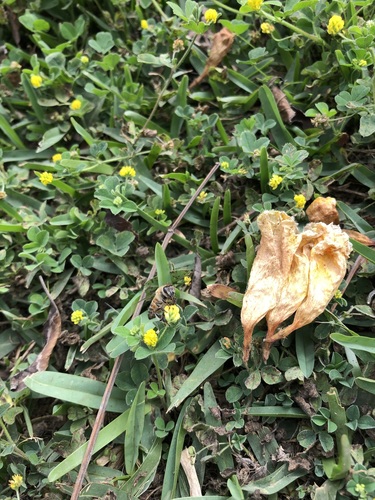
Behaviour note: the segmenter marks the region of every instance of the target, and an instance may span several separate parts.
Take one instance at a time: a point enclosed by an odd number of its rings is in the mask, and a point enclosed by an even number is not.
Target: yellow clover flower
[[[119,174],[120,176],[125,177],[127,176],[134,177],[136,176],[136,172],[134,168],[130,166],[124,166],[120,169]]]
[[[164,308],[164,317],[165,321],[169,324],[173,324],[177,323],[180,319],[181,317],[179,307],[176,305],[166,305]]]
[[[78,99],[74,99],[70,105],[70,108],[75,111],[80,110],[82,106],[82,101]]]
[[[88,56],[84,55],[83,54],[80,58],[80,60],[83,64],[87,64],[89,61],[89,60]]]
[[[41,87],[43,81],[41,76],[39,75],[31,75],[30,80],[31,85],[35,88],[37,88]]]
[[[275,174],[274,173],[268,183],[270,187],[274,190],[278,187],[281,183],[283,179],[281,176]]]
[[[56,153],[56,154],[52,156],[52,161],[55,163],[61,160],[62,159],[62,155],[60,153]]]
[[[222,161],[220,165],[223,170],[224,168],[224,170],[229,168],[229,162],[225,161]]]
[[[191,282],[192,282],[192,278],[189,276],[184,276],[184,283],[186,286],[190,286]]]
[[[158,336],[155,330],[154,329],[151,329],[147,330],[143,337],[143,342],[149,347],[150,347],[154,348],[157,344],[158,340]]]
[[[199,202],[203,203],[205,200],[207,196],[207,192],[206,191],[202,191],[198,196],[197,198],[198,202]]]
[[[218,12],[214,9],[210,8],[204,14],[204,16],[206,23],[216,23],[219,16]]]
[[[14,474],[10,480],[9,481],[9,487],[14,490],[18,490],[21,486],[23,481],[23,476],[19,474]]]
[[[259,11],[263,3],[263,0],[248,0],[247,3],[248,7],[253,11]]]
[[[52,174],[48,172],[44,172],[40,175],[39,179],[42,184],[46,186],[49,184],[51,184],[53,181],[53,174]]]
[[[303,209],[306,203],[306,199],[304,195],[300,194],[294,196],[294,200],[297,208],[302,209]]]
[[[328,34],[333,36],[337,34],[343,29],[344,25],[344,21],[341,16],[337,15],[333,15],[329,20],[328,24],[327,29]]]
[[[274,25],[271,24],[267,22],[264,22],[263,24],[262,22],[260,26],[262,33],[267,34],[271,34],[275,29]]]
[[[165,210],[160,209],[156,209],[155,211],[155,215],[160,216],[158,215],[163,215],[165,212]]]
[[[71,321],[76,325],[80,323],[83,320],[84,316],[84,312],[81,310],[75,310],[77,311],[73,311],[71,315]]]
[[[143,19],[142,18],[140,25],[141,23],[141,27],[143,30],[147,30],[149,27],[147,20]]]

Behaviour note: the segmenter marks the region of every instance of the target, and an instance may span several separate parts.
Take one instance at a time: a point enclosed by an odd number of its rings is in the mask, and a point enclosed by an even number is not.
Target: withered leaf
[[[229,51],[234,41],[235,35],[230,31],[226,28],[222,28],[220,31],[213,36],[211,50],[204,69],[201,75],[196,78],[190,85],[189,88],[191,89],[200,83],[208,76],[210,69],[218,66],[222,61]]]
[[[274,97],[279,111],[282,119],[286,123],[291,123],[297,112],[293,110],[286,96],[282,90],[275,86],[271,86],[271,91]]]
[[[375,246],[375,241],[364,234],[358,232],[354,230],[348,230],[344,229],[343,231],[351,238],[366,246]]]
[[[334,224],[339,224],[339,215],[336,206],[336,199],[332,197],[318,197],[310,204],[306,211],[306,214],[310,222],[323,222],[327,224],[333,223]]]
[[[45,340],[45,345],[44,347],[35,360],[30,366],[13,377],[11,381],[11,386],[12,390],[20,390],[25,388],[24,379],[30,375],[37,372],[44,371],[48,368],[49,361],[57,341],[61,334],[61,317],[58,309],[54,301],[45,286],[44,281],[40,278],[43,287],[51,303],[51,305],[48,317],[43,329],[43,333]]]

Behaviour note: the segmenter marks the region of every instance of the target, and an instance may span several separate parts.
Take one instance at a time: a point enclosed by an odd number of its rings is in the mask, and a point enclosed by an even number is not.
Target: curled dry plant
[[[248,362],[253,331],[259,321],[266,317],[268,328],[263,353],[264,360],[268,359],[271,344],[275,341],[285,338],[294,331],[310,323],[322,313],[343,279],[346,271],[347,261],[352,248],[348,235],[343,232],[339,226],[317,222],[307,224],[303,232],[299,233],[296,221],[284,212],[270,210],[258,215],[258,225],[262,235],[259,249],[253,265],[241,312],[241,319],[244,330],[244,344],[243,361]],[[277,331],[281,324],[295,312],[293,323]]]

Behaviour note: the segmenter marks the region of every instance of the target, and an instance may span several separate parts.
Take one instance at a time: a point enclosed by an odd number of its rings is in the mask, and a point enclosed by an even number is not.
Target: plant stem
[[[137,141],[147,127],[150,122],[154,116],[156,112],[160,102],[169,86],[172,80],[174,74],[188,56],[193,46],[197,36],[196,33],[191,41],[189,46],[183,55],[178,63],[171,69],[170,74],[165,83],[163,88],[159,94],[157,98],[153,108],[150,114],[142,128],[136,137],[135,142]],[[174,52],[172,55],[172,61],[174,56]]]
[[[157,356],[153,355],[152,358],[156,370],[158,381],[159,391],[161,391],[164,389],[163,386],[163,382],[161,373],[157,358]],[[162,395],[159,396],[163,406],[166,410],[167,407],[166,402],[164,396],[160,396]]]
[[[13,449],[14,454],[20,457],[29,462],[29,458],[27,456],[22,450],[17,447],[9,433],[4,423],[2,418],[0,418],[0,425],[7,440],[13,447],[14,445],[14,451]]]

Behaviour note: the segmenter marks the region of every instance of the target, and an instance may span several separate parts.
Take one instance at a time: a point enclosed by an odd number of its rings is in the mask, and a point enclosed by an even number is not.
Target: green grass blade
[[[350,239],[351,242],[355,251],[361,255],[374,264],[375,264],[375,250],[372,248],[366,246],[353,239]]]
[[[71,122],[73,126],[76,131],[86,142],[89,146],[93,145],[96,141],[87,130],[83,127],[72,117]]]
[[[36,91],[32,86],[27,76],[23,73],[21,76],[21,80],[24,90],[28,97],[31,104],[32,109],[33,109],[38,120],[42,124],[44,124],[45,110],[39,105]]]
[[[169,407],[168,412],[177,407],[189,396],[208,378],[226,362],[226,358],[222,357],[216,357],[217,352],[221,350],[219,342],[215,342],[200,360],[191,374],[186,380],[173,398]]]
[[[231,205],[231,190],[227,189],[224,194],[223,211],[223,222],[225,226],[230,224],[232,220]]]
[[[4,115],[0,114],[0,129],[8,138],[13,144],[15,146],[19,149],[26,149],[26,147],[18,135],[11,126],[7,120]]]
[[[115,419],[99,432],[93,451],[95,453],[110,443],[125,431],[127,427],[129,412],[128,410]],[[49,482],[54,482],[81,464],[87,447],[87,442],[76,450],[58,465],[49,473],[48,478]]]
[[[155,249],[155,257],[157,272],[158,282],[159,286],[173,283],[172,280],[169,267],[169,263],[164,251],[160,243],[157,243]]]
[[[189,80],[187,75],[184,75],[179,84],[178,91],[173,104],[175,108],[179,106],[184,108],[187,104],[187,97]],[[182,127],[184,122],[184,118],[179,116],[175,113],[173,113],[170,132],[172,138],[178,138]]]
[[[180,462],[183,445],[186,432],[182,425],[185,414],[190,401],[191,400],[187,400],[181,410],[174,429],[173,435],[168,453],[167,463],[166,464],[161,497],[164,500],[171,500],[175,498],[175,495],[178,478],[178,474],[180,466]]]
[[[26,232],[28,228],[24,228],[22,225],[18,224],[14,224],[0,223],[0,231],[3,232]]]
[[[216,255],[219,251],[218,232],[218,222],[220,206],[220,196],[218,196],[215,200],[215,201],[212,208],[210,220],[210,234],[211,246],[212,250]]]
[[[21,222],[23,221],[23,217],[19,214],[19,212],[12,207],[8,202],[3,199],[4,200],[0,200],[0,210],[4,211],[5,213],[19,222]]]
[[[98,381],[79,376],[55,372],[45,371],[33,374],[25,379],[26,386],[37,393],[50,397],[96,409],[100,407],[106,384]],[[107,410],[112,412],[121,413],[127,409],[123,391],[115,387],[112,391]]]
[[[264,147],[261,148],[260,157],[260,176],[261,192],[264,193],[268,193],[270,192],[269,181],[269,175],[268,158],[267,149]]]
[[[128,474],[132,474],[139,454],[139,447],[141,440],[144,426],[145,404],[145,382],[143,381],[139,387],[130,409],[128,423],[125,438],[125,446],[124,450],[125,462],[125,468]]]
[[[359,216],[357,212],[341,201],[337,200],[337,206],[339,210],[343,212],[348,219],[354,224],[356,229],[360,232],[366,233],[373,230],[373,227],[369,224],[361,217]]]
[[[292,472],[288,472],[288,467],[286,463],[279,468],[271,474],[267,474],[265,477],[251,482],[243,487],[243,491],[255,494],[258,489],[259,494],[266,495],[271,495],[277,493],[292,483],[297,479],[307,474],[308,472],[302,469],[296,469]]]
[[[147,454],[144,460],[140,466],[129,479],[126,484],[121,490],[132,495],[132,498],[139,498],[141,495],[152,481],[160,462],[162,449],[162,440],[157,439]]]
[[[275,142],[278,148],[281,149],[286,143],[290,143],[294,144],[293,138],[286,128],[284,124],[279,111],[274,97],[270,89],[264,84],[259,90],[259,98],[261,102],[262,109],[267,119],[271,119],[276,121],[276,125],[271,130],[272,135]]]

